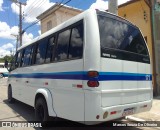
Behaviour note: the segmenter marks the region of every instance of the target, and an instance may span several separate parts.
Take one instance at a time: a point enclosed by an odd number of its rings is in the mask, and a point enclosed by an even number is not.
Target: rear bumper
[[[103,121],[116,119],[124,116],[122,116],[122,115],[125,109],[130,108],[134,108],[134,114],[142,112],[149,111],[151,109],[152,105],[152,100],[148,100],[150,101],[145,101],[141,102],[128,104],[115,106],[112,107],[102,108],[102,114],[107,111],[108,113],[108,117],[106,119],[102,119],[102,121],[105,120]],[[116,114],[112,114],[110,113],[114,111],[118,111],[117,112]],[[146,106],[148,107],[143,107]]]
[[[103,107],[102,109],[102,106],[99,110],[99,117],[100,117],[99,119],[87,118],[87,120],[85,120],[85,124],[91,125],[94,124],[98,124],[103,122],[112,120],[117,119],[123,117],[123,115],[122,115],[125,109],[127,109],[134,108],[134,112],[133,114],[139,113],[142,112],[149,111],[151,109],[152,105],[152,100],[148,100],[150,101],[146,101],[134,103],[122,105],[113,106],[109,107]],[[107,112],[108,113],[106,118],[103,118],[105,112]],[[112,115],[111,112],[113,112]],[[115,112],[117,113],[113,114]]]

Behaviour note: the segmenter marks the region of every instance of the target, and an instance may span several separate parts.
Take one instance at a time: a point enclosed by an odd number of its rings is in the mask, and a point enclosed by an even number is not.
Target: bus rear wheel
[[[44,98],[41,97],[37,99],[35,105],[35,116],[36,120],[40,122],[41,123],[43,127],[47,126],[47,121],[49,121],[48,109],[46,101]]]

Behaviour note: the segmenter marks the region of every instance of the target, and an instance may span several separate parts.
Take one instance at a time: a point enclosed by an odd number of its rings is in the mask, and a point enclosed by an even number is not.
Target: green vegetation
[[[2,58],[0,58],[0,63],[4,63],[6,59],[9,63],[10,63],[13,57],[14,56],[6,56]]]

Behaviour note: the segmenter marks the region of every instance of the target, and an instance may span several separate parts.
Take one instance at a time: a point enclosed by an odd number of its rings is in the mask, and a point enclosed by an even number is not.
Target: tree
[[[10,63],[13,57],[12,55],[10,56],[6,56],[2,58],[0,58],[0,62],[3,63],[4,63],[6,59],[9,63]]]

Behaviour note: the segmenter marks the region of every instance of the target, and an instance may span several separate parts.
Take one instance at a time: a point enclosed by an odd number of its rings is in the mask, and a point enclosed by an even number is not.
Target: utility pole
[[[20,46],[22,46],[22,3],[19,3],[19,8],[20,10],[19,13],[20,11],[19,16],[19,34]]]
[[[18,35],[12,34],[10,34],[16,38],[16,51],[17,53],[18,45]]]
[[[11,1],[17,4],[18,4],[19,8],[19,38],[20,46],[22,46],[22,37],[23,33],[22,28],[22,5],[24,5],[25,7],[26,3],[23,3],[17,0],[13,0]]]
[[[118,15],[118,0],[108,0],[108,8],[109,12],[113,13],[114,14]]]

